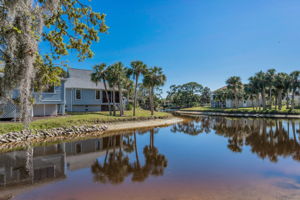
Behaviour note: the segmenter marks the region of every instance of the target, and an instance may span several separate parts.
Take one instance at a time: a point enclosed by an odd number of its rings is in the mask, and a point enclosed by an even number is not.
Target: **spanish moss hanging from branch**
[[[0,92],[2,99],[8,99],[13,89],[19,89],[20,93],[19,99],[20,115],[22,121],[27,128],[30,121],[32,109],[32,93],[34,85],[34,80],[37,73],[41,74],[38,65],[40,54],[38,47],[41,40],[48,42],[52,48],[48,56],[58,60],[63,55],[67,55],[69,50],[76,50],[78,53],[78,59],[81,61],[87,58],[90,58],[94,55],[90,47],[93,41],[99,41],[99,33],[107,32],[108,28],[105,23],[105,14],[94,12],[91,8],[77,0],[0,0],[0,58],[4,63],[4,77],[0,79],[1,83]]]

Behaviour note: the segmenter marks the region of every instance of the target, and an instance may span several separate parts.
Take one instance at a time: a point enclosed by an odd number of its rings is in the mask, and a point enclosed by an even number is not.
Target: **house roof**
[[[68,78],[66,79],[65,86],[67,88],[72,88],[91,89],[104,89],[104,85],[102,81],[98,83],[97,84],[91,81],[91,75],[92,71],[91,70],[87,70],[70,68],[68,71]],[[107,87],[109,88],[108,84]]]

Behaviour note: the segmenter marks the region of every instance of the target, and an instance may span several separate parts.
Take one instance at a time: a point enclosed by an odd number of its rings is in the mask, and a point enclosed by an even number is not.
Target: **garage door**
[[[33,115],[36,116],[53,116],[57,115],[57,106],[56,104],[52,104],[46,105],[40,104],[38,105],[34,105],[33,108]]]

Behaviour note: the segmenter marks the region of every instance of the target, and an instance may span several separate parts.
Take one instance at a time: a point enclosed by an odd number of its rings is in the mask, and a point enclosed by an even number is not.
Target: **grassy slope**
[[[269,109],[265,110],[253,110],[253,108],[241,108],[235,109],[229,108],[223,109],[219,108],[203,107],[195,107],[182,109],[182,110],[187,111],[192,111],[215,112],[219,112],[238,113],[253,113],[278,114],[300,114],[300,109],[294,109],[292,112],[290,109],[286,109],[285,105],[282,109],[282,110]]]
[[[39,130],[44,129],[48,129],[60,127],[67,127],[76,125],[89,124],[103,123],[107,122],[122,121],[138,119],[145,119],[151,117],[150,111],[141,110],[137,110],[136,117],[132,117],[132,111],[125,111],[125,115],[121,117],[119,116],[109,116],[109,112],[104,112],[82,113],[73,113],[65,116],[45,118],[36,120],[31,123],[30,128]],[[0,134],[15,131],[20,131],[23,127],[21,123],[5,122],[0,122]],[[155,112],[154,117],[167,117],[171,114],[160,112]]]

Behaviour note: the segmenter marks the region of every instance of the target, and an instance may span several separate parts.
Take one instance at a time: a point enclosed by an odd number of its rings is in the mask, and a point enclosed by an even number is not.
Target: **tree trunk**
[[[292,93],[291,106],[292,111],[295,107],[295,90],[293,90]]]
[[[273,105],[272,96],[272,89],[269,89],[269,99],[270,103],[269,101],[270,107],[271,110],[272,108],[272,103]]]
[[[113,86],[113,94],[112,98],[113,102],[113,115],[116,116],[116,108],[115,95],[115,86]]]
[[[263,110],[267,109],[266,108],[266,103],[265,92],[265,88],[263,88],[261,93],[262,97],[262,102]]]
[[[275,100],[275,110],[279,109],[278,108],[278,95],[276,95]]]
[[[109,115],[112,115],[111,106],[110,98],[108,93],[106,81],[104,79],[103,81],[106,95],[106,99],[108,103]]]
[[[29,124],[31,120],[32,104],[31,100],[32,96],[31,94],[32,79],[34,76],[34,65],[33,65],[35,58],[35,56],[29,55],[28,52],[25,56],[23,61],[24,65],[24,77],[22,77],[22,79],[20,83],[20,101],[21,115],[21,119],[25,127],[25,128],[29,128]]]
[[[259,111],[260,109],[260,103],[259,94],[256,101],[257,101],[257,107]]]
[[[123,116],[124,115],[123,104],[123,96],[121,84],[119,82],[118,86],[119,94],[119,103],[120,107],[119,105],[120,109],[120,116]]]
[[[278,97],[278,107],[280,111],[282,108],[282,90],[279,90]]]
[[[235,90],[234,94],[235,98],[234,96],[234,105],[235,103],[234,108],[238,108],[238,100],[237,93]]]
[[[136,111],[137,97],[137,88],[139,75],[136,75],[135,85],[134,94],[134,101],[133,112],[133,116],[136,116]]]
[[[153,98],[154,89],[152,86],[150,89],[150,105],[151,115],[154,115],[154,111]]]
[[[290,99],[288,95],[288,92],[287,94],[286,101],[286,106],[288,110],[290,107]]]

